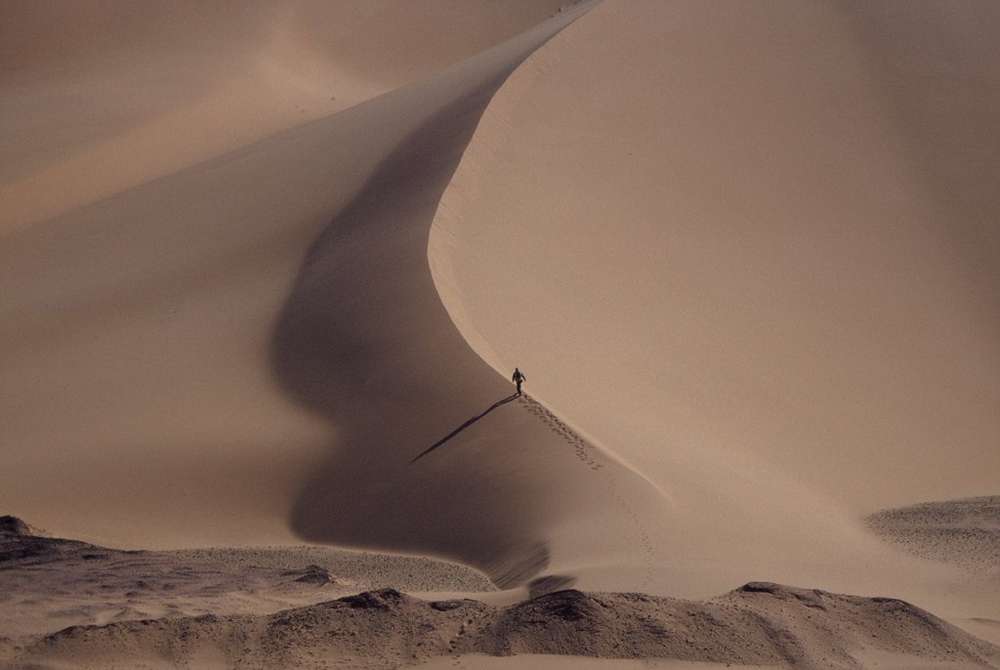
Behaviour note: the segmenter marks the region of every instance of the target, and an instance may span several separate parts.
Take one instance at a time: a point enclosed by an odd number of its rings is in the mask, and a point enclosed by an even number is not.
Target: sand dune
[[[947,501],[924,503],[882,511],[869,516],[866,521],[876,532],[918,556],[957,564],[987,579],[999,577],[1000,566],[1000,496],[988,496]]]
[[[201,3],[44,2],[5,7],[0,32],[0,442],[0,511],[23,513],[44,529],[117,549],[67,541],[14,541],[10,560],[52,560],[41,572],[59,591],[32,604],[27,573],[0,569],[0,580],[17,588],[19,623],[35,625],[61,603],[65,621],[103,624],[61,632],[25,652],[25,662],[57,665],[78,652],[85,663],[304,664],[349,659],[367,668],[433,660],[442,654],[554,654],[811,667],[978,665],[995,661],[993,650],[912,604],[831,593],[899,596],[993,640],[1000,613],[995,581],[995,498],[1000,472],[1000,357],[998,353],[1000,164],[994,124],[1000,110],[999,9],[987,0],[948,4],[657,1],[472,0]],[[386,591],[315,605],[330,568],[278,565],[309,553],[236,548],[304,542],[450,558],[482,571],[505,592],[451,608]],[[161,582],[178,560],[198,563],[190,600],[145,610],[115,586],[103,593],[87,553],[111,558],[108,576],[127,580],[144,560]],[[121,553],[126,546],[163,550],[224,546],[214,554]],[[508,376],[516,364],[529,375],[526,393],[515,396]],[[392,643],[385,656],[366,652],[384,626]],[[0,533],[21,539],[36,532],[5,520]],[[110,621],[168,614],[184,616],[150,623]],[[433,563],[413,557],[416,584]],[[0,650],[21,645],[0,628]]]
[[[500,372],[518,365],[532,374],[532,392],[559,415],[578,424],[679,502],[661,523],[668,542],[685,548],[672,556],[661,589],[697,596],[720,590],[743,574],[840,590],[890,588],[926,603],[926,584],[949,579],[894,557],[870,538],[858,519],[874,510],[930,498],[993,493],[1000,473],[1000,391],[994,298],[996,229],[981,222],[1000,208],[995,185],[1000,163],[975,160],[992,145],[993,125],[979,110],[995,109],[1000,65],[991,50],[1000,26],[992,3],[898,8],[891,3],[868,3],[864,8],[824,3],[719,4],[605,1],[519,67],[490,104],[441,201],[429,245],[435,280],[451,316],[476,351]]]
[[[612,554],[647,572],[652,562],[650,540],[635,511],[656,509],[658,495],[641,477],[591,447],[526,396],[458,436],[444,453],[410,466],[411,457],[510,392],[510,387],[469,349],[441,305],[427,266],[426,239],[437,201],[484,106],[498,85],[525,56],[587,9],[586,4],[422,83],[395,92],[8,236],[2,249],[2,282],[17,289],[4,300],[5,397],[18,408],[5,436],[34,472],[31,482],[12,473],[2,488],[8,505],[29,506],[45,528],[82,528],[90,539],[135,544],[155,533],[155,546],[288,541],[291,529],[311,540],[432,553],[469,561],[505,584],[524,583],[550,563],[560,530],[574,525],[592,530],[562,535],[589,548],[584,560],[609,560]],[[51,422],[51,406],[62,407],[59,421]],[[208,519],[199,514],[208,505],[219,512]],[[302,255],[306,259],[293,283],[290,278]],[[57,459],[83,467],[50,467]],[[197,460],[198,472],[181,475]]]
[[[12,228],[38,222],[239,147],[273,133],[353,106],[410,82],[418,81],[533,26],[559,8],[559,0],[455,3],[447,0],[413,3],[295,0],[279,3],[241,2],[238,11],[226,4],[207,6],[198,2],[149,2],[140,7],[122,0],[69,3],[47,1],[6,7],[0,33],[0,87],[4,92],[0,121],[6,130],[0,142],[5,158],[0,170],[0,190],[5,204],[0,213],[0,236]]]
[[[293,526],[308,539],[344,544],[431,552],[464,560],[488,572],[501,586],[522,583],[549,563],[554,526],[606,514],[625,516],[635,505],[617,504],[611,495],[642,497],[643,480],[605,457],[593,464],[616,470],[621,485],[612,493],[591,488],[588,470],[578,468],[565,442],[577,440],[587,449],[584,439],[539,420],[530,412],[538,405],[527,396],[498,409],[456,437],[435,456],[411,464],[412,457],[510,395],[510,386],[469,349],[444,310],[427,268],[427,236],[437,202],[489,97],[521,57],[512,62],[491,57],[496,74],[467,79],[466,88],[387,157],[352,202],[337,215],[309,252],[277,324],[272,350],[276,374],[282,386],[307,407],[329,418],[337,428],[340,446],[299,497],[293,512]],[[610,544],[622,549],[639,540],[638,529],[626,529],[627,536]],[[641,507],[656,499],[652,488]],[[603,542],[593,537],[595,555]]]

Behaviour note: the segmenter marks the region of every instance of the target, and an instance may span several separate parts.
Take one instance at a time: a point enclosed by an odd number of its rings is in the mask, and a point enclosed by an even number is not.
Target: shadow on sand
[[[516,392],[496,402],[480,414],[473,417],[462,424],[450,433],[413,458],[410,462],[412,464],[452,439],[464,430],[483,418],[496,409],[503,405],[511,402],[520,397],[520,393]]]
[[[431,228],[440,200],[491,97],[517,63],[512,61],[437,109],[424,109],[407,97],[403,101],[427,116],[380,164],[357,195],[329,223],[309,249],[275,324],[269,354],[275,381],[286,396],[328,422],[336,434],[305,473],[288,515],[292,531],[309,542],[437,556],[466,563],[486,572],[499,587],[513,587],[539,576],[551,558],[545,535],[570,509],[575,513],[583,502],[567,503],[553,491],[554,468],[528,436],[510,426],[467,449],[411,467],[403,454],[439,438],[443,427],[456,426],[514,389],[476,354],[452,322],[432,278],[427,251]]]

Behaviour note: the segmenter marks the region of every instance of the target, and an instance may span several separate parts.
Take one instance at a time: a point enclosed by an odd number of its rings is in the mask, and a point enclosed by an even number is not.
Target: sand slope
[[[952,589],[963,576],[955,567],[914,558],[879,540],[860,520],[873,510],[922,500],[994,493],[1000,461],[996,211],[1000,163],[994,160],[1000,66],[994,54],[1000,16],[993,3],[840,6],[823,3],[722,4],[609,0],[550,15],[550,3],[441,2],[426,14],[413,3],[247,3],[237,16],[184,1],[137,12],[114,0],[96,20],[85,3],[66,22],[50,20],[58,5],[18,8],[4,24],[1,120],[5,125],[0,242],[0,508],[27,511],[45,528],[117,546],[195,546],[304,540],[450,556],[482,569],[499,585],[707,596],[751,579],[902,596],[950,616],[1000,620],[996,595]],[[507,376],[515,364],[529,374],[528,394],[513,398]],[[38,34],[61,45],[44,58],[23,55]],[[839,663],[855,663],[849,646],[834,645]],[[931,639],[952,641],[954,632],[934,624]],[[469,30],[443,30],[453,12]],[[914,652],[903,643],[878,653]]]
[[[1000,65],[994,48],[1000,25],[995,3],[930,4],[722,3],[608,0],[531,56],[492,101],[444,195],[433,226],[430,251],[435,280],[451,316],[476,350],[500,372],[519,364],[531,376],[533,393],[656,483],[677,502],[661,523],[674,545],[661,584],[665,592],[704,595],[748,575],[839,590],[890,590],[926,602],[948,579],[877,545],[859,521],[873,510],[930,498],[994,493],[1000,470],[1000,378],[996,310],[997,227],[983,224],[999,210],[994,131]]]
[[[881,511],[867,517],[866,521],[877,533],[918,556],[957,564],[988,579],[1000,570],[1000,495],[923,503]]]
[[[340,111],[410,82],[418,81],[533,26],[560,8],[557,0],[496,3],[434,0],[417,5],[385,1],[363,3],[287,0],[278,3],[257,1],[207,6],[198,2],[146,2],[142,7],[120,0],[67,3],[47,1],[6,6],[0,32],[0,122],[5,130],[0,142],[5,159],[0,169],[0,234],[50,217],[244,145],[275,132]]]
[[[654,560],[649,532],[638,513],[654,513],[662,500],[642,477],[609,458],[527,395],[497,408],[426,459],[410,464],[412,457],[510,394],[512,388],[468,347],[442,306],[427,265],[427,237],[436,204],[486,103],[503,80],[526,56],[590,7],[584,5],[420,83],[284,133],[5,237],[0,253],[0,281],[14,289],[3,297],[4,412],[11,417],[3,441],[32,479],[4,469],[3,504],[28,509],[46,528],[119,544],[167,546],[287,541],[291,531],[312,541],[433,553],[471,562],[502,584],[523,583],[543,570],[559,551],[566,560],[625,564],[647,573]]]
[[[867,517],[866,522],[871,529],[895,548],[929,562],[954,568],[954,573],[943,586],[951,595],[952,603],[947,610],[940,611],[965,629],[993,642],[1000,642],[1000,627],[997,604],[1000,600],[1000,500],[994,496],[923,503],[880,511]]]

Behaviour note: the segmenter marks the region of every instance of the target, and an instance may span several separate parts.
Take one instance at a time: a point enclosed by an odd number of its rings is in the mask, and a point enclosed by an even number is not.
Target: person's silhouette
[[[516,385],[517,394],[520,395],[522,394],[522,383],[526,380],[526,376],[516,367],[513,374],[512,379]]]

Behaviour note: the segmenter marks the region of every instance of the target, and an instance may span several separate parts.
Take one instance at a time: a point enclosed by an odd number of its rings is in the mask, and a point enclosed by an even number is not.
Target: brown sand
[[[350,390],[360,377],[406,390],[419,373],[400,366],[397,351],[428,345],[429,360],[420,364],[437,367],[443,397],[413,396],[400,406],[398,394],[355,394],[386,433],[365,434],[365,442],[395,447],[384,465],[426,478],[434,475],[434,460],[409,469],[410,457],[510,391],[458,339],[437,299],[426,268],[371,264],[364,275],[341,277],[366,284],[380,277],[423,301],[427,333],[408,332],[386,320],[385,305],[368,302],[370,324],[327,341],[316,341],[306,322],[298,332],[287,325],[309,301],[300,284],[288,302],[294,276],[309,245],[352,200],[373,173],[406,167],[384,161],[444,109],[460,116],[466,99],[472,114],[515,63],[576,15],[566,12],[519,38],[426,81],[118,195],[8,236],[0,250],[2,283],[17,289],[4,295],[2,337],[4,362],[5,446],[18,455],[17,468],[3,469],[2,502],[11,508],[29,508],[44,528],[113,543],[160,546],[285,541],[291,539],[286,518],[304,482],[322,472],[335,435],[353,420],[368,428],[364,413],[332,427],[296,368],[308,359],[310,346],[352,347],[351,337],[375,336],[370,327],[380,325],[389,338],[370,347],[386,352],[377,371],[360,355],[348,361],[354,369],[311,367],[307,372]],[[371,225],[366,253],[376,261],[402,242],[410,260],[423,256],[430,211],[397,241]],[[457,494],[509,509],[511,527],[521,521],[513,496],[481,496],[469,483],[440,487],[442,523],[467,512],[446,497]],[[537,490],[546,473],[531,474],[537,484],[517,482],[534,464],[511,461],[512,468],[475,470]],[[390,203],[402,207],[428,206],[419,182]],[[422,538],[421,526],[434,527],[424,506],[419,525],[406,530],[421,545],[435,546],[435,537]],[[409,173],[441,181],[421,154],[409,165]],[[519,421],[530,434],[550,434],[545,424],[526,415]],[[372,540],[386,544],[376,525],[382,517],[346,511],[374,527]],[[524,440],[521,449],[551,460],[554,456]],[[400,209],[371,213],[394,220],[410,215]],[[479,379],[463,380],[462,368],[479,366]],[[339,306],[346,319],[362,317],[347,303]],[[463,130],[444,126],[442,143]],[[515,531],[539,543],[529,525]],[[53,405],[61,408],[59,421],[50,420]],[[319,421],[298,407],[297,402],[320,415]],[[493,532],[470,516],[485,536]],[[279,342],[296,338],[295,345],[283,349]],[[493,542],[507,542],[501,528]]]
[[[912,6],[895,13],[891,3],[840,6],[821,3],[720,4],[640,1],[605,2],[531,56],[492,101],[444,195],[431,233],[430,256],[435,280],[451,316],[478,353],[501,373],[518,364],[531,375],[531,391],[561,416],[573,421],[673,497],[675,507],[659,524],[672,552],[661,583],[664,592],[705,596],[746,574],[849,591],[885,588],[919,599],[945,597],[947,575],[932,575],[874,543],[858,518],[875,510],[928,498],[993,493],[1000,478],[1000,364],[996,315],[997,229],[983,222],[1000,210],[1000,162],[975,159],[994,145],[993,121],[980,110],[996,109],[1000,67],[992,46],[1000,29],[1000,14],[991,3]]]
[[[520,604],[499,609],[474,600],[422,601],[389,588],[265,616],[207,616],[72,627],[49,636],[20,652],[13,663],[92,668],[130,662],[152,667],[195,666],[205,668],[239,667],[364,668],[395,667],[436,657],[475,654],[505,656],[525,654],[576,655],[610,659],[659,658],[718,663],[811,668],[859,668],[870,659],[893,659],[895,667],[917,663],[923,667],[988,668],[1000,659],[1000,650],[903,601],[881,598],[870,599],[756,582],[703,603],[633,594],[586,593],[565,590]]]
[[[1000,462],[997,194],[1000,178],[995,121],[1000,111],[999,11],[994,3],[837,5],[786,0],[765,4],[604,0],[553,14],[558,2],[249,2],[234,10],[187,3],[31,3],[8,9],[0,26],[0,119],[5,162],[0,169],[0,511],[23,513],[50,531],[120,547],[189,547],[310,541],[450,557],[482,569],[516,598],[572,585],[592,591],[638,591],[702,599],[753,579],[907,598],[987,637],[1000,619],[1000,599],[953,556],[970,548],[945,538],[934,556],[881,540],[861,519],[882,508],[996,493]],[[863,659],[839,636],[831,649],[858,663],[896,665],[911,649],[874,646]],[[514,364],[527,371],[529,395],[513,398],[507,378]],[[810,636],[803,655],[813,663],[827,647]]]
[[[5,203],[0,216],[0,236],[15,227],[40,221],[241,146],[285,128],[334,113],[431,74],[518,33],[552,14],[561,4],[559,0],[517,0],[506,2],[431,0],[417,4],[378,0],[368,2],[297,0],[275,3],[253,0],[239,4],[239,10],[224,4],[208,6],[196,1],[134,3],[123,0],[72,3],[44,0],[5,7],[0,33],[0,87],[5,92],[0,121],[4,128],[0,189]]]
[[[902,547],[909,552],[921,557],[960,565],[969,571],[1000,583],[1000,495],[925,503],[881,511],[868,517],[866,521],[875,532]]]
[[[463,566],[417,557],[348,551],[326,547],[295,546],[252,548],[213,548],[172,551],[122,551],[71,540],[0,531],[0,633],[21,645],[69,626],[98,625],[120,621],[213,614],[264,614],[295,606],[312,604],[363,590],[393,588],[416,592],[491,592],[494,588],[483,575]]]
[[[119,551],[71,540],[44,537],[15,517],[0,518],[0,630],[0,663],[12,668],[215,667],[382,668],[448,659],[449,664],[486,670],[504,664],[500,659],[515,656],[532,667],[564,668],[576,658],[607,659],[614,668],[621,659],[639,659],[663,667],[677,667],[667,661],[755,667],[847,668],[866,667],[989,668],[1000,662],[1000,649],[908,603],[892,598],[868,598],[755,582],[707,601],[690,601],[632,593],[591,593],[563,589],[525,601],[504,601],[487,593],[410,597],[392,587],[336,598],[372,583],[404,585],[418,589],[490,589],[482,576],[456,565],[422,559],[304,547],[192,550],[177,552]]]

